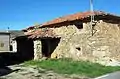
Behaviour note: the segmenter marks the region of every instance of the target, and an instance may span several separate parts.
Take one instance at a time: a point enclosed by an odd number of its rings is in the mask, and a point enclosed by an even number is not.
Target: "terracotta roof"
[[[80,20],[84,20],[82,19],[87,18],[91,16],[91,14],[94,15],[107,15],[107,13],[100,11],[96,11],[92,12],[89,11],[85,12],[81,12],[74,14],[61,17],[55,19],[51,21],[49,21],[45,23],[42,24],[42,28],[44,26],[55,24],[64,22],[69,21]]]
[[[86,12],[82,12],[74,14],[61,17],[58,18],[48,22],[41,24],[43,25],[39,25],[39,27],[38,26],[37,29],[35,31],[31,32],[26,32],[26,35],[29,35],[29,38],[33,38],[48,37],[60,37],[58,36],[54,33],[52,29],[46,29],[45,27],[43,31],[43,29],[39,29],[40,26],[41,27],[52,25],[61,23],[66,22],[70,22],[68,21],[72,22],[70,21],[81,20],[85,20],[83,19],[87,18],[91,16],[91,14],[97,16],[106,16],[107,15],[117,17],[120,19],[120,17],[118,16],[107,13],[100,11],[96,11],[92,12],[88,11]],[[31,26],[33,27],[26,28],[29,29],[35,29],[36,27],[37,26]]]
[[[91,13],[92,12],[89,11],[85,12],[81,12],[74,14],[61,17],[55,19],[51,21],[49,21],[40,25],[42,27],[48,25],[59,23],[67,21],[71,21],[79,19],[81,19],[81,20],[85,18],[90,16],[91,14],[96,15],[104,15],[105,13],[100,11],[96,11]],[[34,29],[35,26],[31,26],[25,29],[23,29],[23,31],[27,30]]]
[[[53,38],[58,37],[53,31],[52,29],[38,29],[38,30],[31,32],[30,32],[26,34],[30,36],[27,38],[35,39],[36,38],[49,37]]]
[[[57,18],[53,20],[47,22],[40,25],[38,26],[41,27],[47,26],[51,25],[65,22],[69,21],[80,20],[84,20],[86,18],[90,17],[91,15],[92,14],[96,16],[99,15],[97,16],[101,15],[105,16],[103,15],[108,15],[118,17],[120,16],[113,15],[108,13],[106,13],[102,11],[96,11],[92,12],[88,11],[86,12],[81,12],[69,15]],[[25,30],[34,29],[35,27],[36,26],[32,26],[30,27],[23,30]]]
[[[22,30],[23,31],[29,30],[37,28],[41,26],[41,24],[37,25],[31,26]]]
[[[30,30],[30,29],[34,29],[35,26],[31,26],[29,27],[21,30],[23,31]]]

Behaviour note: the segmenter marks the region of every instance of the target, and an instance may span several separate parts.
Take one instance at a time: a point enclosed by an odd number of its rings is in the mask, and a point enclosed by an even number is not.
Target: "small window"
[[[80,51],[81,51],[81,48],[80,47],[76,47],[77,50]]]
[[[83,29],[83,23],[75,23],[75,26],[79,29]]]
[[[4,43],[0,43],[0,47],[4,47]]]

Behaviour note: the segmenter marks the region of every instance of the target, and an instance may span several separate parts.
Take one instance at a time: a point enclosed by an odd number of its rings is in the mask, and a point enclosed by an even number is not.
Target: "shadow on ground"
[[[0,67],[3,67],[16,64],[19,64],[25,61],[33,59],[29,57],[29,58],[25,56],[23,56],[18,53],[11,53],[7,52],[5,53],[0,53]]]
[[[19,70],[20,69],[13,70],[8,67],[1,67],[0,70],[0,76],[4,76],[11,73]]]
[[[0,70],[0,76],[3,76],[8,74],[12,72],[12,70],[10,68],[6,67],[1,67]]]
[[[6,75],[15,71],[16,71],[18,70],[13,70],[9,68],[8,67],[8,66],[18,64],[25,62],[23,61],[31,60],[31,58],[24,57],[22,56],[18,53],[11,53],[7,52],[5,53],[0,53],[0,76],[2,76]]]

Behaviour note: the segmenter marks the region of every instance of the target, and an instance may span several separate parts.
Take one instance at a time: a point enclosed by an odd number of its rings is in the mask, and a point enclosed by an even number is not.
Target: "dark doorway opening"
[[[30,60],[34,58],[34,47],[33,40],[29,39],[25,37],[21,38],[18,38],[17,41],[17,52],[19,56],[20,57],[24,60]]]
[[[51,55],[54,51],[58,45],[60,41],[60,38],[47,38],[45,39],[41,39],[42,45],[42,53],[43,57],[47,57],[50,58],[51,56]]]

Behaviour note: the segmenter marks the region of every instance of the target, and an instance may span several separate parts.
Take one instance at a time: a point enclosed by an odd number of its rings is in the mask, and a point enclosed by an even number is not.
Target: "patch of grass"
[[[74,74],[90,77],[96,77],[104,74],[113,72],[118,71],[120,70],[120,67],[118,66],[114,67],[108,66],[104,66],[96,63],[92,63],[87,61],[74,61],[70,59],[49,59],[47,60],[39,61],[35,61],[31,60],[33,61],[28,61],[24,63],[25,66],[34,65],[38,67],[39,67],[43,68],[47,70],[51,70],[57,73],[64,74]]]

